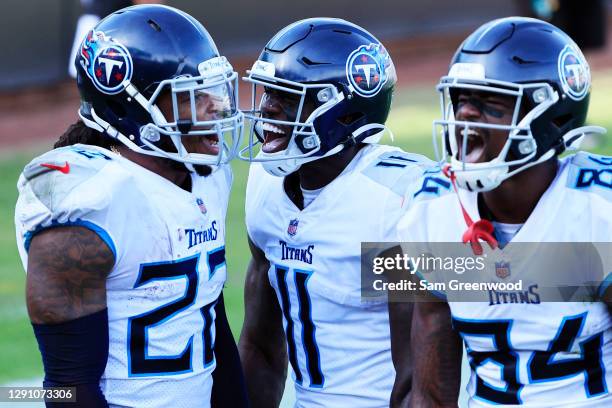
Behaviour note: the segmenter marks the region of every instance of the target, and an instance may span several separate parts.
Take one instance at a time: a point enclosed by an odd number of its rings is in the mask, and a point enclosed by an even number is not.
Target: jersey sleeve
[[[424,171],[435,164],[422,155],[404,152],[398,149],[389,149],[376,155],[364,169],[361,173],[368,179],[363,183],[368,183],[373,185],[365,187],[364,196],[379,203],[380,212],[376,215],[380,218],[378,223],[379,229],[378,234],[372,236],[372,241],[377,240],[376,244],[369,244],[362,247],[362,260],[367,266],[382,262],[387,263],[402,255],[403,249],[398,243],[402,242],[397,231],[398,224],[403,215],[411,207],[414,193],[420,188]],[[395,284],[399,284],[406,279],[415,280],[416,277],[408,275],[408,271],[400,269],[387,270],[386,278]],[[392,291],[389,296],[398,296],[401,300],[408,293]],[[377,279],[379,275],[375,275],[372,279]],[[371,196],[374,192],[375,196]]]
[[[435,168],[435,163],[422,155],[404,152],[400,150],[392,150],[383,153],[377,157],[363,172],[369,179],[380,185],[386,187],[384,197],[380,197],[382,210],[381,221],[380,240],[384,242],[397,242],[401,241],[397,232],[397,225],[402,216],[411,206],[416,193],[422,188],[424,176],[427,172]]]
[[[246,192],[245,205],[245,222],[248,235],[252,242],[259,248],[263,248],[263,238],[259,232],[258,223],[258,214],[263,204],[263,188],[266,177],[274,177],[267,174],[260,163],[250,163]]]
[[[117,258],[116,240],[109,228],[113,217],[120,214],[111,213],[114,193],[120,194],[116,187],[125,176],[110,164],[114,159],[97,149],[77,145],[51,151],[35,159],[25,167],[18,181],[19,198],[16,205],[15,218],[17,241],[24,267],[27,265],[27,255],[32,237],[37,233],[46,229],[61,226],[79,226],[92,230],[102,239]]]
[[[215,173],[217,180],[217,191],[219,191],[222,196],[223,218],[225,219],[227,215],[228,208],[231,191],[233,183],[233,173],[230,164],[223,164]]]
[[[609,202],[612,202],[612,157],[583,152],[580,152],[567,158],[570,168],[566,183],[566,187],[594,194]]]
[[[438,164],[429,160],[420,162],[419,166],[397,178],[395,190],[401,194],[402,210],[398,215],[393,225],[389,226],[390,235],[395,241],[400,243],[402,256],[407,257],[410,265],[411,281],[416,283],[412,295],[428,300],[433,296],[442,301],[448,301],[445,282],[449,279],[444,271],[426,268],[423,264],[426,260],[424,254],[434,255],[440,248],[431,248],[430,246],[426,213],[422,211],[429,201],[452,192],[452,186],[450,182],[442,173]]]
[[[590,279],[597,284],[597,295],[600,299],[609,289],[612,284],[612,245],[610,233],[612,229],[612,221],[610,217],[612,213],[612,157],[585,152],[580,152],[567,158],[569,165],[569,170],[566,182],[566,187],[588,195],[592,235],[591,239],[594,249],[594,255],[589,258],[593,260],[594,266],[590,269]]]

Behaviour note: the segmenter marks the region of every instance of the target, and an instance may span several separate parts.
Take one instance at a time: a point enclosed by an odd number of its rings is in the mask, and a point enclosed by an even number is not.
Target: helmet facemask
[[[503,81],[489,80],[462,79],[455,76],[447,76],[442,78],[436,89],[440,92],[440,100],[443,119],[434,121],[433,134],[436,158],[440,161],[448,160],[451,171],[455,173],[457,183],[460,187],[473,191],[488,191],[497,187],[506,179],[527,168],[551,158],[556,153],[549,151],[537,158],[538,144],[532,132],[531,123],[557,102],[559,97],[550,84],[544,83],[517,84]],[[510,96],[515,98],[511,122],[508,125],[456,120],[452,95],[462,89]],[[470,135],[474,129],[500,130],[508,132],[508,137],[500,152],[494,159],[485,162],[471,163],[465,158]],[[457,139],[461,141],[461,149],[457,143]],[[457,135],[458,130],[461,134]]]
[[[240,151],[239,158],[253,162],[262,162],[265,169],[271,174],[278,176],[284,176],[298,170],[302,164],[337,153],[342,150],[343,145],[336,146],[322,155],[316,155],[322,149],[322,141],[316,130],[315,121],[344,100],[344,95],[332,84],[305,84],[276,77],[274,65],[263,61],[257,61],[243,80],[252,84],[251,110],[244,115],[251,121],[248,145]],[[280,120],[263,117],[262,108],[271,92],[275,92],[281,95],[285,95],[287,100],[291,100],[293,105],[282,108],[287,120]],[[264,141],[264,131],[283,134],[288,138],[287,148],[273,152],[266,152],[262,149]],[[307,101],[314,103],[314,110],[303,120],[305,108]],[[255,152],[256,145],[261,145],[259,151]]]
[[[80,114],[86,124],[106,133],[122,142],[132,150],[143,154],[167,158],[184,163],[190,171],[194,171],[193,165],[206,165],[217,166],[228,162],[235,156],[240,145],[243,125],[243,115],[238,109],[238,87],[237,74],[224,57],[216,57],[198,64],[199,76],[184,75],[159,82],[148,99],[149,89],[137,89],[131,82],[124,83],[128,101],[133,100],[150,115],[149,123],[140,124],[139,133],[139,144],[134,135],[125,135],[100,118],[91,106],[88,115]],[[208,153],[199,153],[200,147],[193,148],[198,143],[207,144]],[[163,149],[170,144],[163,141],[164,137],[172,142],[173,149]],[[162,112],[162,105],[167,112]],[[91,116],[92,120],[86,117]]]

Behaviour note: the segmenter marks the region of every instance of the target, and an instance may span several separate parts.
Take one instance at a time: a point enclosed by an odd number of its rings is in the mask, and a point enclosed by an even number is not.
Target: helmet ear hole
[[[363,112],[356,112],[342,116],[338,118],[337,119],[338,122],[343,125],[349,126],[355,123],[365,116]]]
[[[552,123],[560,129],[564,128],[572,119],[572,115],[568,113],[557,117],[552,120]]]

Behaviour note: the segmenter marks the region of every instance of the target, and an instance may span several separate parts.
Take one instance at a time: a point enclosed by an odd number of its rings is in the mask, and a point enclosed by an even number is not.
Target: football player
[[[84,39],[75,61],[80,99],[79,122],[68,129],[52,150],[36,158],[26,166],[18,181],[19,195],[15,217],[18,247],[27,275],[27,305],[45,368],[44,386],[76,386],[76,403],[69,406],[88,407],[118,406],[179,407],[210,407],[217,353],[223,352],[225,376],[220,385],[231,383],[232,391],[224,406],[242,406],[241,367],[225,315],[221,291],[226,278],[225,251],[225,219],[232,176],[228,161],[233,157],[240,142],[243,115],[237,108],[237,75],[201,24],[189,15],[171,7],[146,5],[122,9],[102,20]]]
[[[413,372],[411,406],[457,406],[463,340],[472,372],[467,388],[470,408],[499,405],[609,407],[612,399],[608,390],[612,382],[612,321],[606,306],[606,283],[610,284],[609,264],[598,278],[603,284],[584,301],[561,302],[561,298],[554,298],[539,278],[553,274],[561,280],[561,271],[549,268],[553,263],[541,251],[531,254],[523,249],[521,261],[501,262],[523,243],[553,243],[609,243],[612,226],[612,191],[609,184],[612,158],[583,152],[559,159],[559,153],[577,148],[584,134],[602,132],[602,128],[585,125],[591,85],[590,69],[581,51],[565,33],[546,22],[523,18],[506,18],[486,23],[461,43],[451,62],[449,73],[439,82],[444,119],[436,122],[449,163],[435,177],[450,177],[434,194],[418,196],[398,226],[402,239],[424,243],[461,242],[472,246],[474,253],[500,258],[490,279],[500,282],[516,275],[536,283],[523,291],[489,293],[490,301],[466,302],[448,291],[438,294],[448,301],[416,303],[414,310],[411,341]],[[583,266],[569,272],[578,281],[589,272],[585,252]],[[550,265],[536,274],[524,274],[530,265]],[[396,315],[391,324],[401,324],[402,318]]]
[[[296,22],[279,31],[267,44],[245,79],[252,84],[254,112],[247,115],[252,121],[249,145],[241,155],[252,162],[247,186],[246,221],[252,258],[247,271],[245,291],[245,318],[239,345],[250,401],[254,407],[278,406],[283,394],[288,363],[292,368],[298,406],[361,407],[388,407],[395,371],[391,360],[388,315],[385,294],[363,302],[361,295],[360,243],[364,241],[390,241],[402,207],[402,197],[406,189],[420,187],[421,165],[429,162],[423,156],[405,153],[397,148],[378,144],[384,131],[396,80],[395,69],[389,54],[375,37],[361,27],[340,19],[316,18]]]

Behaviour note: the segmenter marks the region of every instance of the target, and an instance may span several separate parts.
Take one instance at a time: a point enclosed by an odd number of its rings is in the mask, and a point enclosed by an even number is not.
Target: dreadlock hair
[[[77,144],[85,144],[98,146],[109,150],[114,146],[119,146],[119,142],[114,140],[110,137],[94,129],[87,127],[83,121],[79,119],[74,123],[70,125],[54,144],[53,148],[57,148]]]

